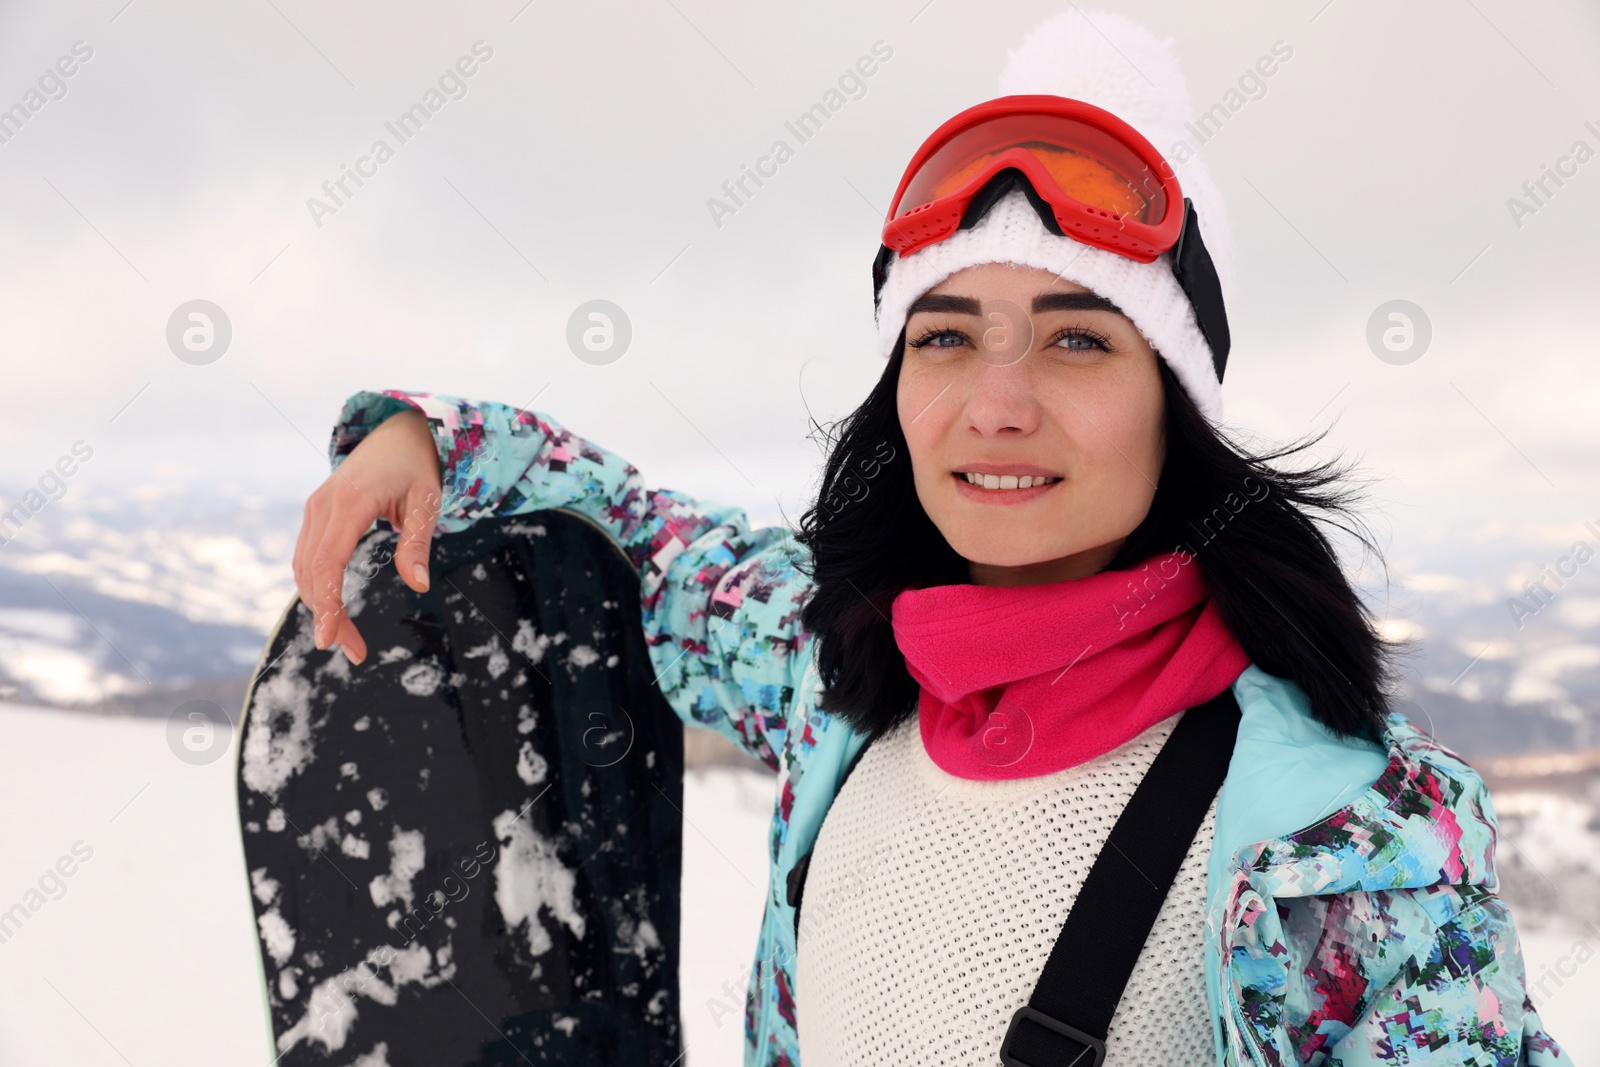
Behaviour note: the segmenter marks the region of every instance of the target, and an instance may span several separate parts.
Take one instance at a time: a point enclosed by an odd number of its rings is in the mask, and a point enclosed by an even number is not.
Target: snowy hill
[[[64,498],[0,548],[0,697],[69,706],[96,705],[117,697],[151,697],[170,687],[240,678],[253,670],[263,640],[294,592],[287,566],[299,520],[299,504],[212,492],[202,498],[180,488],[152,486],[111,498],[103,494]]]
[[[1416,646],[1404,656],[1407,694],[1449,745],[1475,755],[1600,745],[1600,577],[1573,567],[1570,537],[1563,545],[1562,533],[1540,536],[1502,537],[1479,544],[1443,545],[1426,560],[1393,560],[1387,597],[1390,635],[1410,639]],[[1559,568],[1577,572],[1564,581],[1556,572]]]

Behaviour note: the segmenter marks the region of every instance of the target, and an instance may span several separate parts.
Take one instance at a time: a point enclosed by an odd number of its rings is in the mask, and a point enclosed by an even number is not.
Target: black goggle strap
[[[1222,381],[1231,345],[1231,336],[1219,278],[1213,261],[1203,242],[1196,212],[1191,200],[1186,197],[1184,223],[1177,243],[1172,252],[1173,273],[1195,312],[1197,324],[1211,351],[1217,380]]]
[[[1218,382],[1222,381],[1231,345],[1231,336],[1219,276],[1201,235],[1197,213],[1190,198],[1184,200],[1185,217],[1178,241],[1172,251],[1172,267],[1174,275],[1194,310],[1199,328],[1210,349]],[[1049,205],[1035,193],[1020,171],[1009,168],[1001,172],[976,195],[964,213],[959,229],[970,229],[1004,193],[1015,187],[1022,188],[1048,230],[1060,236],[1062,232]],[[878,309],[884,284],[895,253],[886,246],[881,246],[873,263],[874,307]]]

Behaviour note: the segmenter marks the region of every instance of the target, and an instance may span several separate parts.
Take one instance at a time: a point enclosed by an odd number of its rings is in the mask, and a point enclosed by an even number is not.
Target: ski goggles
[[[1220,381],[1230,341],[1216,270],[1201,240],[1197,218],[1170,165],[1140,132],[1111,113],[1082,101],[1047,95],[1020,95],[995,99],[965,110],[939,127],[920,147],[901,179],[882,229],[882,247],[874,267],[875,290],[880,292],[893,256],[906,256],[974,225],[1006,192],[1021,187],[1049,231],[1146,264],[1172,251],[1174,274],[1188,297],[1212,353]]]

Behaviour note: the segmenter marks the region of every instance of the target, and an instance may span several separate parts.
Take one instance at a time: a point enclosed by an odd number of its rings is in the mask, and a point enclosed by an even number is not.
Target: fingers
[[[427,421],[415,412],[397,414],[377,427],[358,445],[338,470],[308,500],[292,561],[298,595],[313,614],[315,647],[325,650],[337,644],[354,664],[362,661],[368,653],[365,642],[344,609],[343,596],[346,571],[356,547],[378,517],[387,517],[399,533],[394,558],[400,578],[417,593],[428,590],[428,557],[440,507],[440,462]],[[363,573],[361,579],[373,579],[374,573]]]
[[[416,592],[425,592],[429,587],[429,555],[432,535],[438,521],[441,500],[436,486],[420,481],[407,492],[403,514],[391,516],[390,520],[398,532],[398,545],[395,555],[395,566],[402,580]]]
[[[314,638],[317,649],[328,649],[341,629],[341,621],[349,623],[344,611],[342,593],[346,568],[357,544],[379,513],[374,498],[347,481],[332,487],[333,504],[310,558],[311,608],[315,618]]]
[[[292,567],[298,595],[308,609],[315,611],[315,599],[313,595],[311,560],[321,540],[321,534],[327,520],[327,499],[324,485],[311,495],[304,510],[302,525],[295,546]]]
[[[348,660],[353,664],[359,665],[367,658],[368,650],[366,643],[353,622],[346,616],[341,616],[338,621],[338,628],[332,643],[342,650]]]
[[[423,481],[408,491],[403,509],[396,508],[387,516],[397,532],[394,560],[398,572],[410,588],[423,593],[429,588],[428,556],[441,502],[436,488]],[[367,658],[368,648],[357,627],[344,611],[341,598],[338,615],[331,615],[325,626],[333,628],[332,636],[324,639],[340,649],[353,664],[360,664]],[[342,593],[342,574],[366,526],[362,526],[355,539],[347,544],[339,539],[339,531],[326,531],[324,540],[331,559],[340,563]],[[375,571],[361,574],[364,581],[377,577]],[[365,509],[353,513],[358,516],[365,514]]]

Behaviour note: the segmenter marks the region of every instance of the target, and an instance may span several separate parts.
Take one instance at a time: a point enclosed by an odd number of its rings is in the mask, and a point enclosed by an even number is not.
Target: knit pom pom
[[[1201,158],[1191,149],[1178,147],[1193,140],[1184,130],[1194,114],[1188,89],[1174,50],[1174,40],[1159,38],[1147,27],[1120,14],[1073,9],[1037,25],[1008,55],[1008,62],[999,79],[999,95],[1047,94],[1082,100],[1110,112],[1136,128],[1172,165],[1186,196],[1193,200],[1201,221],[1202,232],[1220,274],[1225,293],[1232,288],[1232,243],[1229,225],[1220,196]]]
[[[1192,115],[1188,91],[1170,40],[1162,41],[1148,28],[1124,16],[1106,12],[1082,12],[1077,8],[1049,19],[1028,33],[1017,48],[1008,50],[1008,63],[999,80],[1000,95],[1047,94],[1077,99],[1099,106],[1131,124],[1163,151]]]

